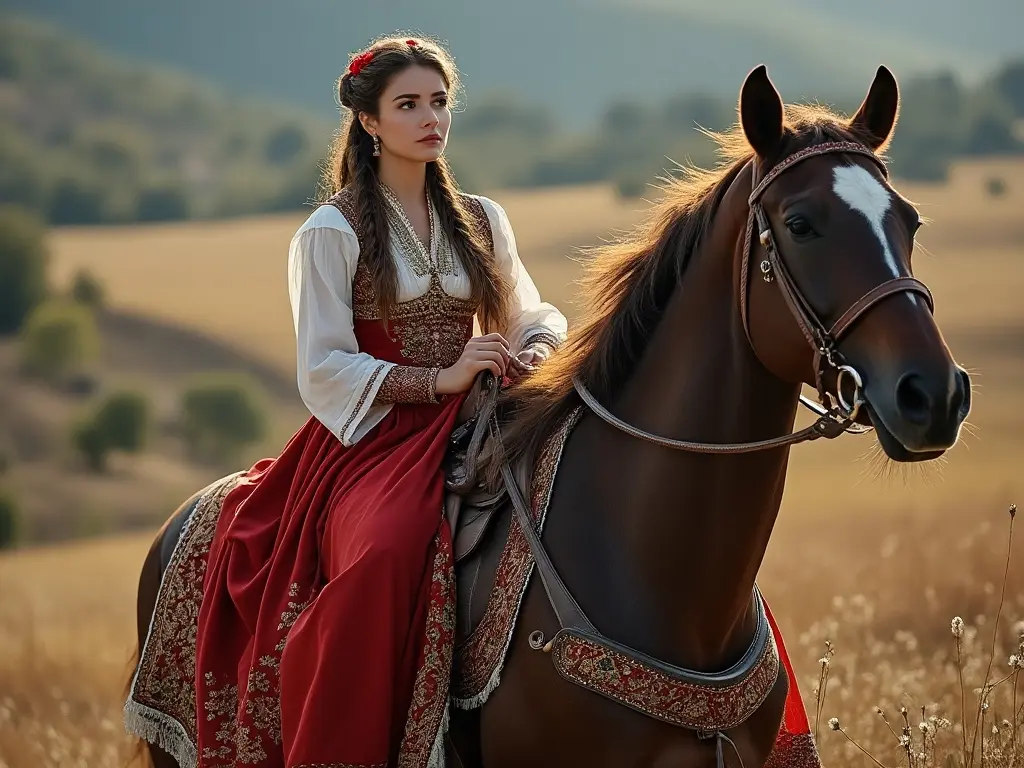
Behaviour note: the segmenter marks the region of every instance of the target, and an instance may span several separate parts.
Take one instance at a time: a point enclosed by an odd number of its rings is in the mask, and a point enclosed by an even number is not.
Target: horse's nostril
[[[923,385],[923,378],[913,373],[906,373],[900,377],[896,387],[896,406],[901,416],[911,422],[920,425],[926,425],[930,421],[933,403],[932,398]]]
[[[971,380],[969,374],[961,368],[958,368],[957,375],[957,385],[954,394],[952,406],[952,412],[963,415],[970,409],[971,397]]]

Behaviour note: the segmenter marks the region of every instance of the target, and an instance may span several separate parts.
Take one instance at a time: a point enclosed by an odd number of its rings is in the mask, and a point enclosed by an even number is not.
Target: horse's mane
[[[599,400],[608,404],[635,367],[692,254],[710,228],[723,197],[753,154],[739,123],[724,132],[701,131],[716,143],[720,162],[713,170],[681,166],[682,175],[665,179],[659,200],[653,202],[644,220],[615,241],[590,249],[590,261],[583,267],[578,304],[583,310],[562,347],[536,371],[508,390],[505,400],[512,418],[502,436],[507,459],[514,460],[525,453],[532,455],[555,425],[580,401],[571,381],[578,376]],[[785,155],[807,146],[833,140],[865,142],[867,137],[852,129],[846,119],[822,106],[786,105],[785,141],[780,152]],[[484,470],[489,483],[497,480],[497,468],[492,461]]]

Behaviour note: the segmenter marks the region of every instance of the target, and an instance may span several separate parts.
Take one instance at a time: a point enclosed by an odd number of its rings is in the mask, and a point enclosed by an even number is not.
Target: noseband
[[[757,356],[749,326],[749,279],[754,227],[758,229],[758,238],[767,256],[759,264],[764,282],[776,282],[785,301],[814,353],[813,364],[820,405],[811,403],[801,394],[800,401],[820,416],[811,426],[785,436],[746,443],[719,444],[684,441],[653,435],[618,419],[599,403],[578,378],[574,378],[574,387],[585,403],[603,420],[630,435],[669,448],[705,453],[743,453],[799,443],[824,437],[832,439],[846,432],[864,432],[868,429],[853,423],[863,402],[863,380],[857,370],[846,362],[835,345],[865,313],[881,300],[893,294],[907,291],[922,294],[932,312],[935,305],[929,289],[918,279],[908,276],[897,277],[876,286],[856,301],[830,327],[822,321],[797,286],[779,251],[767,216],[760,201],[767,188],[787,170],[806,159],[830,153],[857,154],[871,159],[888,179],[887,169],[878,156],[863,145],[850,142],[826,142],[799,151],[783,159],[758,180],[761,169],[753,159],[753,189],[748,199],[749,210],[744,241],[740,288],[740,309],[744,330],[752,351]],[[836,403],[826,391],[823,378],[828,367],[836,371]],[[853,381],[852,401],[846,401],[842,385],[847,376]]]

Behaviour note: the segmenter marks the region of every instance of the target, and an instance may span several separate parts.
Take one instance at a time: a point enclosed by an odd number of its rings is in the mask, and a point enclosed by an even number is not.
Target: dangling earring
[[[376,134],[372,135],[374,147],[373,156],[378,157],[380,156],[380,143],[379,138]]]

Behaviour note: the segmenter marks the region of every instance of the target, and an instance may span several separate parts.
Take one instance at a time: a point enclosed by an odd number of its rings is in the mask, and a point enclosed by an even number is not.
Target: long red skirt
[[[399,405],[355,445],[346,447],[315,418],[310,418],[277,458],[259,461],[225,500],[211,550],[198,624],[196,677],[199,767],[254,765],[272,767],[398,765],[400,752],[429,752],[447,700],[447,688],[436,690],[436,680],[448,680],[450,657],[436,650],[451,643],[447,623],[438,619],[437,608],[450,609],[454,586],[445,580],[451,566],[451,536],[443,514],[443,456],[462,398],[454,398],[443,404]]]

